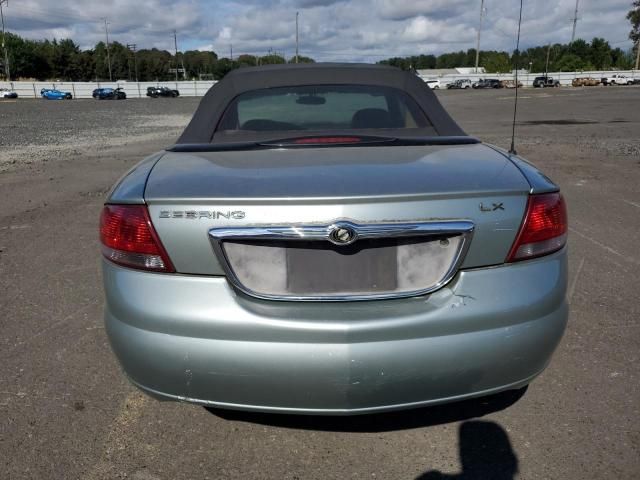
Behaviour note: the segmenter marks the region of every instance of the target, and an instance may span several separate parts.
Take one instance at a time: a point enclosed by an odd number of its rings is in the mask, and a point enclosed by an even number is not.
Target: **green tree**
[[[214,66],[217,61],[217,56],[214,52],[208,51],[187,51],[179,55],[180,59],[184,65],[186,72],[186,78],[199,78],[204,75],[208,76],[213,74]]]
[[[560,58],[557,63],[555,68],[560,71],[577,71],[584,70],[585,66],[585,61],[579,57],[575,54],[571,53],[567,53]]]
[[[315,60],[310,57],[298,55],[298,63],[315,63]],[[291,58],[290,58],[288,62],[289,63],[296,63],[296,59],[295,56]]]
[[[260,57],[259,62],[260,65],[275,64],[283,64],[287,63],[285,58],[277,54],[269,54],[264,56]]]
[[[513,68],[509,54],[505,52],[490,51],[488,52],[482,52],[482,61],[481,65],[485,68],[487,72],[496,73],[506,73],[511,72]]]
[[[241,67],[256,66],[258,61],[256,56],[247,54],[243,54],[238,57],[237,61],[240,66]]]
[[[227,58],[218,59],[214,68],[214,78],[217,80],[221,79],[228,73],[236,68],[240,68],[238,63]]]
[[[596,69],[601,70],[611,68],[612,65],[611,48],[608,42],[601,38],[596,37],[591,41],[589,54],[587,56],[591,63]]]

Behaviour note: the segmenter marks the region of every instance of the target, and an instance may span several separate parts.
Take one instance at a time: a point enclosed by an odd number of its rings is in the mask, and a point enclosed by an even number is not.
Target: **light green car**
[[[557,186],[525,160],[465,135],[418,77],[386,66],[317,64],[247,68],[232,72],[207,93],[178,143],[143,160],[112,188],[101,217],[106,328],[114,351],[130,381],[154,397],[225,408],[308,414],[357,414],[430,405],[522,388],[547,366],[567,323],[567,213]]]

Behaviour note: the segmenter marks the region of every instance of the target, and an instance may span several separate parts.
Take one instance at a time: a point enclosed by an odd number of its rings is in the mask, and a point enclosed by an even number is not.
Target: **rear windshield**
[[[376,129],[424,129],[432,126],[425,114],[408,94],[395,88],[359,85],[320,85],[318,86],[302,86],[282,87],[258,90],[244,93],[235,98],[227,108],[216,130],[220,132],[241,131],[265,132],[282,131],[310,131]]]

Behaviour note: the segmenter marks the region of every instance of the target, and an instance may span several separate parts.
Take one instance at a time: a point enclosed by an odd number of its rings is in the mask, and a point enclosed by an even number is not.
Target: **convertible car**
[[[307,414],[357,414],[423,406],[523,388],[545,369],[564,332],[567,319],[567,212],[557,185],[524,159],[467,135],[446,112],[428,86],[415,75],[385,66],[316,64],[245,68],[230,73],[208,92],[176,144],[146,158],[120,179],[108,196],[100,218],[106,329],[112,348],[131,382],[154,397],[224,408]]]
[[[40,92],[42,98],[53,100],[59,100],[72,99],[72,94],[69,92],[65,92],[55,89],[46,89],[42,88]]]

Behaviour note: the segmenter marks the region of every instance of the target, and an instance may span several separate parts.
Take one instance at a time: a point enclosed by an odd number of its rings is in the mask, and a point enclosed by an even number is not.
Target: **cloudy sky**
[[[179,49],[212,49],[222,56],[228,56],[232,44],[234,56],[246,53],[263,55],[272,50],[292,56],[295,50],[295,12],[299,11],[300,54],[326,61],[373,61],[392,56],[403,56],[422,53],[439,53],[475,47],[481,0],[132,0],[56,0],[13,0],[4,9],[6,26],[11,31],[28,38],[72,38],[85,49],[104,39],[104,18],[108,18],[110,39],[124,43],[135,43],[141,48],[173,49],[173,29],[178,31]],[[575,0],[525,0],[521,39],[522,47],[570,41]],[[605,37],[614,47],[631,48],[631,43],[627,37],[630,25],[625,17],[631,6],[631,0],[580,0],[579,18],[576,37],[589,40],[595,36]],[[481,49],[514,49],[519,1],[515,0],[485,0],[485,12]]]

